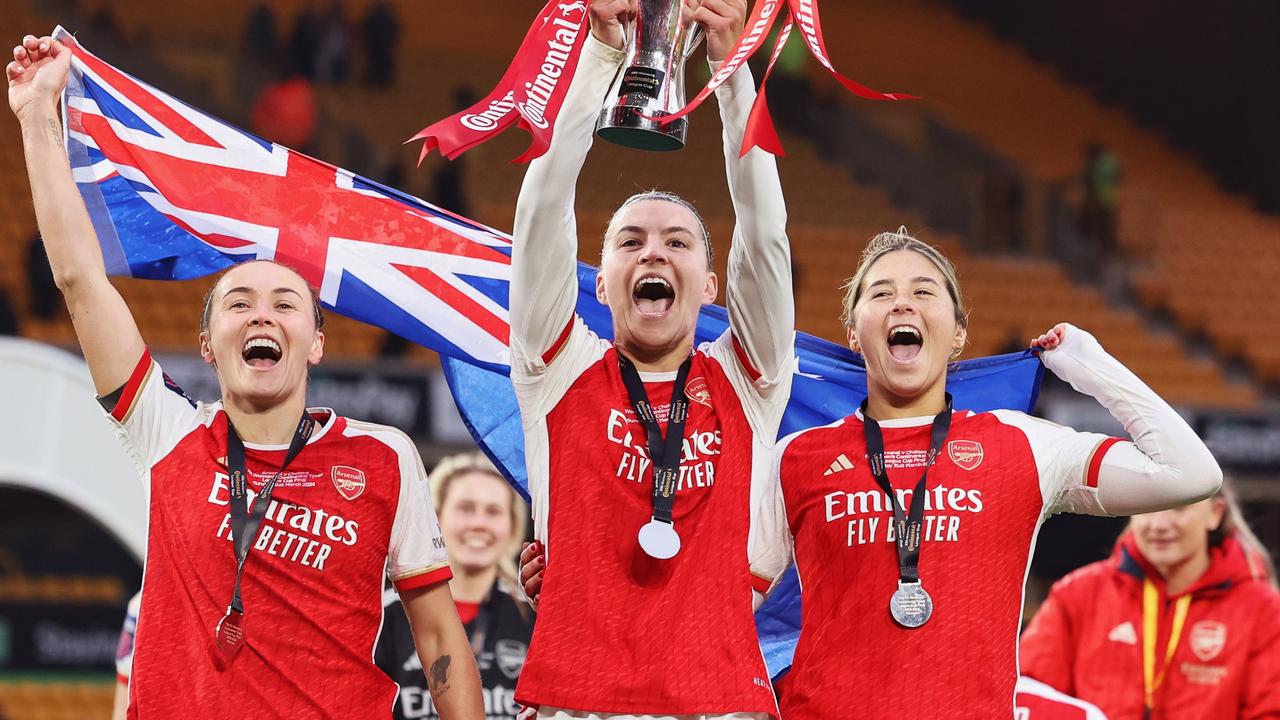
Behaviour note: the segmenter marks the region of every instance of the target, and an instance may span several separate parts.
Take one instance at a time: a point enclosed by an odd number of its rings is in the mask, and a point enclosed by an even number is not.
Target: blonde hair
[[[901,250],[908,250],[916,252],[928,259],[941,273],[955,308],[955,320],[959,327],[968,328],[968,313],[960,287],[955,266],[939,250],[909,234],[905,226],[900,226],[896,232],[882,232],[873,237],[863,251],[856,272],[842,287],[844,293],[841,319],[846,326],[852,328],[854,324],[854,313],[863,291],[862,286],[871,267],[884,255]]]
[[[1235,537],[1243,549],[1253,577],[1267,581],[1273,588],[1277,587],[1277,578],[1274,562],[1266,546],[1258,539],[1245,520],[1232,482],[1224,478],[1222,485],[1215,499],[1221,499],[1225,505],[1223,519],[1218,529],[1209,533],[1209,543],[1211,547],[1219,545],[1225,537]]]
[[[433,502],[438,512],[442,511],[450,489],[457,478],[469,473],[479,473],[493,476],[502,482],[510,494],[510,517],[512,525],[512,534],[498,561],[499,576],[514,588],[519,582],[515,562],[515,557],[525,536],[529,512],[523,499],[484,454],[479,452],[469,452],[447,456],[440,460],[428,476],[428,480]]]

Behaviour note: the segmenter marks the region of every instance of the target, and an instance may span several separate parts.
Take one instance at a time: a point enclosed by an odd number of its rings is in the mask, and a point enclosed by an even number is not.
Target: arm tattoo
[[[428,689],[433,695],[439,696],[449,689],[448,674],[451,662],[451,655],[442,655],[433,662],[430,667],[428,673]]]
[[[62,133],[58,122],[53,119],[48,119],[50,133],[54,141],[59,148],[64,147],[63,142]]]

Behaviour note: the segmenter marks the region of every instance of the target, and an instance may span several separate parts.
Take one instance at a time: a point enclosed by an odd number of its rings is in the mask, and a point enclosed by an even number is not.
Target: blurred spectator
[[[128,602],[124,621],[116,652],[116,681],[113,705],[112,720],[126,720],[127,715],[129,678],[131,674],[137,624],[142,591],[138,591]]]
[[[485,456],[475,452],[443,458],[428,478],[454,577],[448,582],[459,616],[463,622],[480,672],[487,718],[491,720],[515,720],[520,708],[514,698],[516,681],[523,666],[533,628],[534,614],[518,594],[514,558],[528,523],[528,507]],[[393,611],[394,591],[387,591],[384,601],[388,610],[375,652],[375,663],[402,687],[393,711],[396,719],[435,717],[426,689],[426,683],[404,613]]]
[[[433,196],[429,200],[434,204],[465,217],[469,217],[471,210],[464,185],[465,158],[459,157],[451,161],[439,163],[432,177]],[[454,111],[466,109],[477,101],[475,94],[469,87],[461,86],[454,90]]]
[[[400,26],[390,2],[386,0],[374,0],[362,22],[363,38],[366,56],[366,79],[372,86],[387,87],[395,82],[395,70],[396,44],[400,31]]]
[[[274,11],[269,3],[260,0],[250,12],[245,26],[244,43],[245,47],[254,58],[260,62],[273,65],[277,60],[278,47],[277,22]]]
[[[31,237],[28,245],[26,275],[28,281],[30,314],[41,320],[53,320],[62,304],[62,300],[46,255],[44,246],[38,233]]]
[[[1280,599],[1270,558],[1243,519],[1229,484],[1224,484],[1218,496],[1180,508],[1134,516],[1116,545],[1112,558],[1086,566],[1056,583],[1019,644],[1022,673],[1099,706],[1114,720],[1229,720],[1280,717]]]
[[[287,66],[280,73],[277,80],[263,89],[251,110],[251,127],[255,133],[272,141],[303,152],[312,152],[311,146],[315,138],[318,112],[314,89],[307,79]]]
[[[1100,142],[1094,141],[1086,146],[1082,181],[1084,194],[1079,221],[1080,230],[1091,242],[1100,259],[1107,259],[1117,252],[1117,224],[1119,193],[1122,170],[1118,157]]]
[[[124,33],[118,20],[114,14],[109,0],[103,0],[89,18],[88,27],[95,42],[102,40],[115,43],[124,42],[125,38]]]
[[[322,83],[344,84],[348,78],[350,61],[350,30],[344,14],[342,0],[331,0],[328,12],[320,23],[315,63],[317,80]]]
[[[316,76],[316,61],[319,43],[320,23],[312,2],[308,1],[295,19],[290,37],[289,50],[289,62],[298,74],[309,80],[314,80]]]

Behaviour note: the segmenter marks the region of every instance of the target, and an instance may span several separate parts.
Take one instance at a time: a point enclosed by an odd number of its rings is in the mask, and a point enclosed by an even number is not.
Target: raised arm
[[[485,717],[481,684],[479,675],[468,639],[457,614],[447,582],[438,582],[431,586],[404,591],[401,597],[412,631],[416,649],[427,679],[429,692],[442,720],[472,719],[479,720]]]
[[[1129,370],[1107,353],[1091,334],[1067,324],[1060,324],[1033,342],[1033,347],[1043,347],[1042,361],[1048,368],[1078,391],[1094,398],[1106,408],[1132,438],[1132,443],[1119,442],[1097,451],[1103,454],[1097,474],[1097,502],[1107,514],[1128,515],[1151,512],[1192,503],[1213,495],[1221,485],[1222,473],[1213,456],[1194,431],[1179,414]]]
[[[750,69],[745,65],[716,91],[723,127],[723,139],[727,179],[737,222],[729,250],[726,301],[732,330],[759,379],[770,385],[782,370],[789,372],[794,353],[795,316],[790,248],[786,232],[786,209],[774,156],[758,148],[740,158],[743,135],[756,94]],[[703,3],[692,16],[708,28],[708,57],[715,72],[739,35],[746,16],[746,0],[721,0]]]
[[[73,179],[63,139],[63,131],[56,104],[67,80],[72,54],[69,48],[47,36],[39,38],[29,35],[14,50],[14,60],[6,67],[9,103],[20,124],[26,162],[37,222],[57,285],[65,298],[80,345],[99,395],[107,395],[125,384],[144,351],[143,341],[127,305],[108,280],[100,246],[83,201]]]
[[[549,150],[529,164],[516,205],[510,298],[511,343],[514,356],[534,359],[543,355],[566,328],[574,312],[578,290],[576,268],[578,245],[574,204],[577,179],[592,142],[595,120],[623,54],[594,37],[602,21],[600,7],[612,4],[596,2],[591,7],[593,35],[587,39],[574,76],[557,120]],[[613,23],[620,9],[614,8]]]

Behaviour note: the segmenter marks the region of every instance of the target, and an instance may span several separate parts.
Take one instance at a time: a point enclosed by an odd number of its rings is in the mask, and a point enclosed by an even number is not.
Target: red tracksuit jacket
[[[1144,577],[1152,577],[1161,593],[1156,650],[1156,672],[1163,666],[1177,597],[1167,597],[1161,578],[1140,554],[1131,535],[1122,536],[1112,557],[1077,570],[1054,585],[1046,601],[1022,637],[1020,647],[1021,672],[1066,693],[1098,705],[1110,720],[1138,720],[1143,717],[1144,694],[1142,646]],[[1152,720],[1247,720],[1280,719],[1280,594],[1254,572],[1240,544],[1230,537],[1219,547],[1211,550],[1211,567],[1188,591],[1193,597],[1172,660],[1155,694]]]

